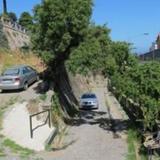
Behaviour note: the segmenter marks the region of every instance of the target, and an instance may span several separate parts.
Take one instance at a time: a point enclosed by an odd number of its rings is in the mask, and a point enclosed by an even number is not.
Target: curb
[[[54,139],[58,132],[58,129],[56,127],[51,133],[45,142],[45,145],[50,145]]]

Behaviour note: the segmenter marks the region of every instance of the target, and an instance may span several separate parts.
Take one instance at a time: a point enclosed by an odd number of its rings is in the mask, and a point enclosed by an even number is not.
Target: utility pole
[[[3,13],[6,14],[7,14],[7,0],[3,0]]]

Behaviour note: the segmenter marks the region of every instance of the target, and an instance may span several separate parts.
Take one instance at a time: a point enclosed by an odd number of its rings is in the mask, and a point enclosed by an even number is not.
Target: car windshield
[[[1,74],[5,76],[10,75],[18,75],[19,73],[19,69],[9,69],[3,72],[5,73]]]
[[[85,94],[84,95],[83,94],[81,98],[83,99],[88,98],[96,98],[96,95],[94,94]]]

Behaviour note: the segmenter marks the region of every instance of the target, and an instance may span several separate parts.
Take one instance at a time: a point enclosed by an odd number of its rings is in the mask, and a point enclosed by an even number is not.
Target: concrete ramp
[[[37,151],[40,151],[45,149],[45,145],[47,144],[48,138],[52,136],[54,134],[55,130],[55,128],[53,127],[49,128],[48,124],[41,126],[41,124],[45,123],[41,120],[37,120],[36,116],[33,120],[33,128],[39,126],[38,128],[33,131],[33,139],[30,138],[30,128],[29,117],[29,113],[26,107],[27,103],[25,102],[23,103],[18,103],[12,106],[13,109],[8,112],[4,117],[3,125],[2,134],[8,138],[14,141],[21,146],[24,147]]]

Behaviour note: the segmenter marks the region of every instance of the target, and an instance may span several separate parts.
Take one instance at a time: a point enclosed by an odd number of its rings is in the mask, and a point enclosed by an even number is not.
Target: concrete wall
[[[3,26],[3,30],[5,34],[8,41],[8,44],[11,50],[15,50],[22,47],[27,45],[28,46],[30,42],[30,38],[25,29],[17,23],[13,22],[12,22],[8,20],[1,19]]]

